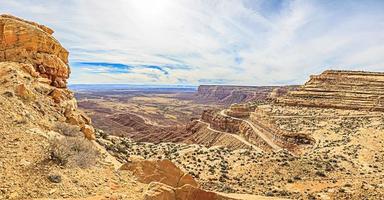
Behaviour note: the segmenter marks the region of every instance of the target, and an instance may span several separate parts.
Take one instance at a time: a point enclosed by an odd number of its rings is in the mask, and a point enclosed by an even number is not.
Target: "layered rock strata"
[[[240,118],[244,118],[249,117],[250,113],[254,111],[256,109],[257,105],[258,104],[247,103],[243,103],[245,104],[232,104],[226,112],[226,114],[235,117]]]
[[[280,129],[270,120],[269,116],[265,114],[265,112],[261,109],[256,109],[255,112],[251,113],[250,118],[254,125],[258,127],[258,130],[262,132],[266,135],[273,140],[274,143],[278,144],[278,145],[287,149],[292,149],[296,147],[298,145],[305,145],[314,143],[313,139],[306,134],[301,133],[297,133],[285,131]]]
[[[250,149],[249,145],[245,144],[241,141],[236,138],[231,134],[227,134],[220,131],[210,130],[208,126],[210,126],[210,125],[197,120],[195,120],[190,123],[186,129],[187,131],[191,136],[190,136],[182,142],[184,143],[191,144],[199,144],[207,147],[220,146],[224,146],[228,148],[233,150],[238,149]]]
[[[52,36],[53,30],[45,26],[24,20],[8,15],[0,15],[0,62],[9,61],[18,62],[32,65],[39,77],[47,78],[50,85],[60,88],[65,88],[67,78],[69,77],[70,71],[68,64],[68,51],[62,47],[60,43]]]
[[[218,85],[201,85],[198,88],[197,99],[204,101],[219,103],[227,105],[251,101],[255,101],[264,100],[268,98],[269,94],[273,89],[278,87],[270,86],[240,86]]]
[[[209,123],[213,129],[225,132],[234,133],[240,132],[239,131],[239,127],[242,121],[229,117],[221,115],[215,110],[205,110],[202,114],[202,118],[201,116],[202,121]]]
[[[375,72],[353,71],[327,70],[321,74],[311,76],[309,81],[306,83],[296,91],[291,91],[286,95],[277,99],[277,102],[282,104],[294,106],[302,106],[326,108],[348,109],[357,110],[384,111],[384,73]]]

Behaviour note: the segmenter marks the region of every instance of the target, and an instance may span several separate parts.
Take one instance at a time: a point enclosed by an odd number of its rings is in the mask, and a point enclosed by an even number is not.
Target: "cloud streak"
[[[214,0],[139,0],[116,0],[112,3],[107,1],[73,0],[46,1],[40,0],[3,0],[0,9],[1,13],[9,13],[50,26],[56,31],[55,35],[70,52],[70,59],[72,67],[71,83],[117,83],[158,84],[204,84],[208,83],[258,85],[295,84],[303,83],[311,73],[319,73],[327,68],[384,71],[384,22],[384,1],[340,1],[314,0],[310,1],[272,0],[228,0],[224,1]]]

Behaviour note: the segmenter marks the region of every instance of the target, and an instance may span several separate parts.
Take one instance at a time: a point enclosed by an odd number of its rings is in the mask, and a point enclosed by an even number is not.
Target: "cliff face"
[[[19,80],[20,85],[15,89],[17,94],[24,95],[25,91],[29,91],[30,95],[43,98],[49,96],[55,102],[55,107],[62,116],[60,119],[74,125],[79,126],[88,139],[94,139],[94,131],[90,124],[91,122],[89,118],[77,110],[77,104],[73,94],[70,90],[66,89],[66,84],[69,77],[70,71],[68,64],[68,53],[52,35],[53,31],[48,27],[24,20],[8,15],[0,15],[0,62],[9,62],[8,64],[3,63],[3,68],[19,68],[32,77],[27,81],[23,80]]]
[[[57,40],[52,37],[53,30],[49,29],[48,27],[7,15],[1,15],[0,20],[0,36],[1,40],[0,47],[0,61],[8,61],[19,62],[32,65],[35,70],[40,76],[48,79],[50,85],[57,87],[64,88],[66,87],[66,82],[70,72],[68,64],[68,51],[63,48]]]
[[[241,123],[241,121],[239,120],[221,115],[216,111],[214,110],[207,110],[202,113],[202,118],[201,116],[202,121],[203,121],[210,124],[213,129],[225,132],[233,133],[237,133],[239,130],[239,126]]]
[[[236,86],[214,85],[202,85],[198,87],[197,99],[204,101],[213,102],[229,105],[234,103],[238,103],[250,101],[264,100],[267,99],[270,93],[276,87],[270,86],[272,87],[266,86],[259,87],[253,86]]]
[[[357,71],[347,71],[327,70],[321,74],[312,76],[308,82],[296,91],[291,91],[285,96],[278,98],[277,102],[288,105],[328,108],[333,108],[359,110],[384,111],[384,73],[367,72]]]
[[[6,89],[11,93],[13,92],[23,100],[25,105],[32,106],[36,104],[44,105],[51,104],[53,106],[45,107],[47,109],[42,111],[45,114],[42,117],[51,117],[46,113],[52,113],[53,116],[57,116],[53,120],[63,121],[79,127],[88,139],[94,139],[94,131],[91,125],[90,119],[77,109],[77,104],[73,94],[70,90],[66,89],[66,84],[70,71],[68,64],[68,53],[52,35],[53,31],[47,27],[33,22],[29,22],[9,15],[0,15],[0,68],[3,73],[1,77],[2,81],[2,87]],[[41,105],[39,108],[43,109]]]

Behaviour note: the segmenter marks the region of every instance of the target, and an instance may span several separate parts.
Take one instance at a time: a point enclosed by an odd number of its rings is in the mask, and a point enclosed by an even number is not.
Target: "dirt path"
[[[270,146],[276,151],[278,151],[282,149],[282,148],[277,145],[266,135],[261,131],[260,132],[261,127],[256,126],[251,122],[248,120],[243,119],[230,116],[225,113],[226,109],[223,110],[219,112],[222,116],[229,117],[234,119],[243,121],[249,125],[250,125],[254,132],[261,138]]]
[[[209,123],[202,121],[199,119],[198,121],[202,123],[206,124],[208,129],[214,132],[220,133],[231,136],[240,141],[246,145],[261,152],[262,150],[260,148],[253,144],[249,142],[239,135],[226,132],[216,130],[212,128],[211,127]]]

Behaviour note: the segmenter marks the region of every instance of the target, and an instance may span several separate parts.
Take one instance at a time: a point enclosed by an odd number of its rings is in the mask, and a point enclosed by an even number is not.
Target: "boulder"
[[[35,99],[36,98],[32,91],[28,89],[26,85],[24,84],[18,84],[20,85],[16,86],[15,93],[20,97],[25,100],[30,100],[30,101]]]
[[[194,180],[192,176],[183,172],[174,164],[168,160],[135,160],[121,166],[120,170],[127,170],[132,171],[135,176],[137,177],[140,182],[147,183],[154,182],[154,181],[163,183],[172,187],[180,187],[187,184],[198,187],[198,183]]]
[[[96,139],[95,135],[95,131],[93,127],[89,125],[84,125],[81,130],[83,133],[85,137],[86,138],[90,140],[94,140]]]
[[[58,89],[54,89],[50,94],[50,95],[54,101],[55,103],[59,103],[65,99],[65,95],[63,91],[63,90]]]

